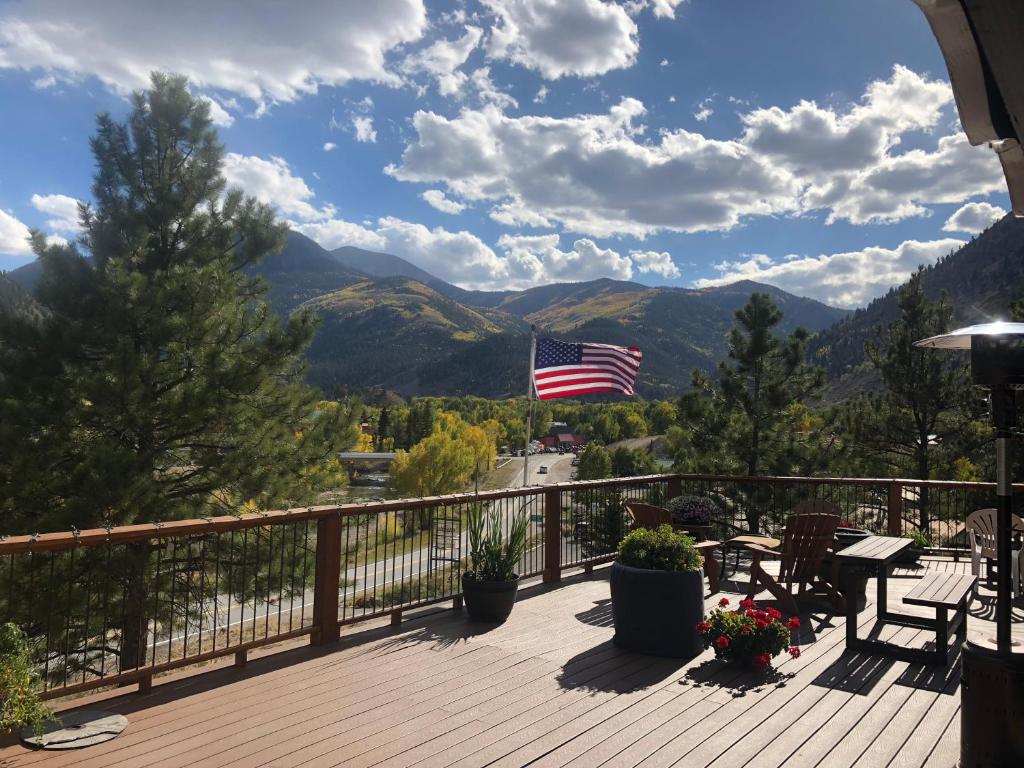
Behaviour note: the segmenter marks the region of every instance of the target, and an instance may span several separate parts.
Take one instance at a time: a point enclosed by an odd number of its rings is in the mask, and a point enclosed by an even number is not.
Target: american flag
[[[590,343],[567,343],[545,338],[537,338],[534,365],[534,382],[539,400],[572,397],[591,393],[612,392],[634,395],[633,387],[642,357],[639,348]]]

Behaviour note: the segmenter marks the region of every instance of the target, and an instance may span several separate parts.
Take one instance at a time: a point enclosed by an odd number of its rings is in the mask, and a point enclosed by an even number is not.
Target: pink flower
[[[721,607],[725,607],[729,605],[729,601],[728,599],[723,597],[719,602],[718,605]]]
[[[801,625],[799,617],[794,616],[789,619],[786,626],[790,629],[795,630],[799,629]]]
[[[724,636],[719,636],[715,641],[716,646],[721,649],[727,648],[729,644],[729,639]]]
[[[788,650],[789,655],[793,658],[799,658],[801,652],[799,646],[791,646]]]

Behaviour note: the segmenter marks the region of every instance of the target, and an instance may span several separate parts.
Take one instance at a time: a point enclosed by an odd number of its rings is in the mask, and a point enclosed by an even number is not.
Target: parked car
[[[539,467],[538,472],[540,474],[547,474],[548,472],[548,467],[545,465],[543,465]]]
[[[580,462],[580,459],[578,455],[573,457],[571,461],[571,465],[574,466],[578,466]]]

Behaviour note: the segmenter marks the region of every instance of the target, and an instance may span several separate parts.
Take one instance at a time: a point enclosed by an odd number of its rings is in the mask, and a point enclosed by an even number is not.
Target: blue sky
[[[997,158],[987,147],[969,147],[960,131],[942,58],[923,16],[911,0],[783,0],[766,4],[742,0],[490,0],[423,4],[420,0],[235,4],[167,3],[0,0],[0,270],[31,261],[23,239],[28,226],[68,239],[75,236],[74,200],[88,200],[92,165],[87,142],[98,110],[124,116],[127,92],[144,85],[149,71],[159,69],[189,74],[195,93],[211,98],[228,155],[225,171],[230,182],[275,205],[292,226],[331,248],[347,244],[396,253],[441,277],[468,287],[495,289],[607,276],[654,284],[702,286],[749,277],[846,307],[863,304],[981,230],[1009,207]]]

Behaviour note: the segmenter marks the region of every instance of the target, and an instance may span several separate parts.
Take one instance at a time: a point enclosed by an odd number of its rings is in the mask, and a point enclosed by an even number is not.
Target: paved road
[[[342,573],[343,580],[342,599],[350,600],[368,591],[384,588],[424,574],[429,570],[431,564],[429,548],[422,548],[348,569]],[[569,481],[572,473],[572,454],[535,454],[529,461],[529,485],[545,485]],[[266,613],[266,604],[240,603],[232,601],[229,611],[227,596],[217,598],[217,628],[247,626],[255,620],[261,620]],[[313,591],[309,590],[284,601],[281,614],[285,618],[289,613],[311,615],[313,602]],[[520,504],[503,506],[503,513],[508,517],[517,512],[538,515],[542,512],[537,497],[528,497]],[[468,533],[464,529],[455,545],[456,552],[465,555],[468,551]],[[182,633],[173,638],[155,642],[155,648],[165,647],[170,642],[178,643],[186,639],[186,634]],[[509,487],[520,487],[522,483],[521,469],[509,483]],[[541,528],[536,522],[531,524],[531,535],[540,535]],[[525,563],[540,557],[539,551],[535,554],[527,553],[524,557]],[[203,627],[212,626],[211,606]],[[190,629],[187,634],[188,639],[195,639],[197,629]],[[272,617],[278,614],[277,604],[273,604],[269,612]],[[540,473],[540,466],[548,466],[548,472]],[[522,458],[512,458],[516,462],[522,465]],[[204,628],[204,635],[211,631]]]

